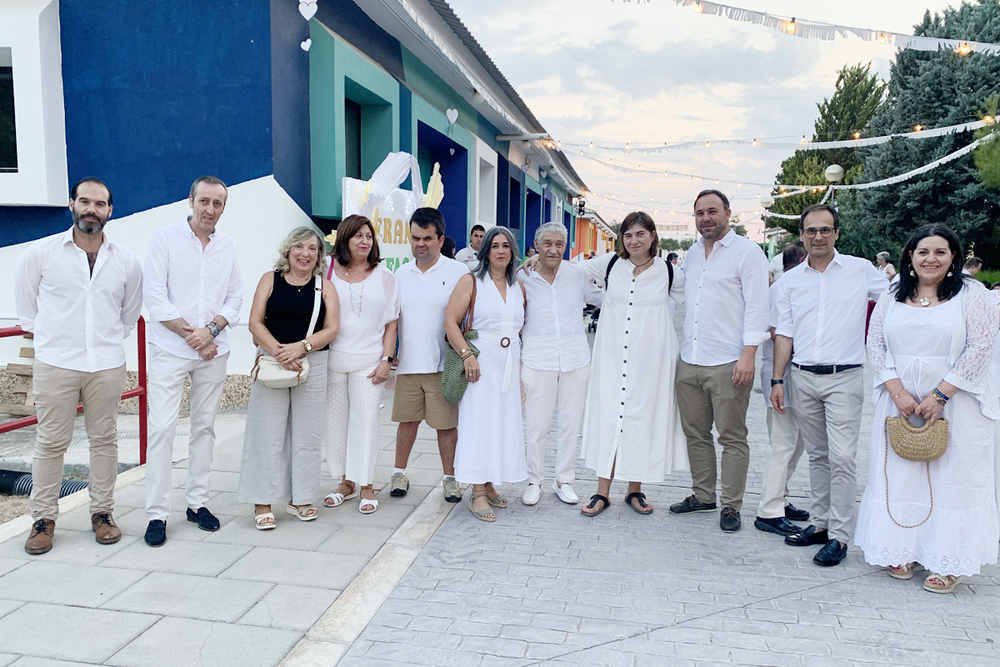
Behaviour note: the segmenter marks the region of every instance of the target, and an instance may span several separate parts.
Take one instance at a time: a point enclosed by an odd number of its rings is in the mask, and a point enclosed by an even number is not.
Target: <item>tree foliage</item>
[[[870,258],[883,249],[896,256],[914,228],[929,222],[942,222],[956,231],[966,248],[973,244],[988,266],[1000,266],[1000,240],[993,230],[1000,211],[1000,193],[987,189],[971,154],[941,166],[911,180],[891,186],[862,190],[841,202],[842,231],[838,247],[845,252]],[[911,131],[915,123],[934,128],[982,118],[987,99],[1000,93],[1000,57],[974,53],[963,57],[948,49],[930,52],[902,49],[892,65],[886,101],[867,126],[870,136]],[[940,158],[974,141],[972,132],[920,140],[899,139],[863,150],[863,180],[869,182],[901,174]],[[979,0],[932,15],[928,10],[915,30],[915,35],[985,42],[1000,42],[1000,4],[995,0]]]
[[[870,72],[871,63],[844,66],[838,73],[834,94],[817,105],[819,116],[814,125],[813,141],[838,141],[854,139],[856,133],[861,133],[880,105],[886,85]],[[862,173],[861,159],[856,148],[842,148],[822,151],[797,151],[782,163],[780,172],[776,177],[777,184],[826,186],[825,170],[829,165],[838,164],[845,169],[844,183],[853,183]],[[776,213],[797,215],[808,206],[819,202],[825,194],[823,189],[792,197],[776,199],[770,210]],[[775,223],[793,233],[797,232],[798,221],[774,218]],[[780,194],[782,190],[776,187],[772,194]]]

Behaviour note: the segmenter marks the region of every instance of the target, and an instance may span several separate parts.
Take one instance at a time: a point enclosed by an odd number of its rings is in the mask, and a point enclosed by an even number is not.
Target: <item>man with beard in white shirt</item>
[[[562,224],[551,222],[539,226],[533,241],[541,259],[531,272],[519,272],[517,276],[526,293],[525,321],[522,331],[522,363],[521,378],[526,394],[525,419],[528,477],[529,483],[521,501],[528,506],[538,504],[542,491],[544,455],[554,410],[558,423],[555,474],[552,490],[564,503],[575,504],[580,500],[571,485],[575,480],[576,446],[586,399],[591,356],[582,312],[586,303],[595,304],[600,301],[600,291],[578,264],[563,261],[567,243],[567,230]]]

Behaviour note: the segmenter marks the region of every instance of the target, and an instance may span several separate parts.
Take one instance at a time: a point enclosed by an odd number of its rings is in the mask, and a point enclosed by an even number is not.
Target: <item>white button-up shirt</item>
[[[183,318],[191,327],[205,327],[217,316],[222,315],[231,327],[237,324],[242,303],[242,284],[235,241],[217,228],[210,236],[210,241],[204,248],[187,221],[161,227],[154,233],[146,260],[143,296],[152,321],[149,330],[149,342],[176,356],[187,359],[200,359],[200,354],[188,346],[183,337],[171,331],[162,322]],[[219,356],[230,351],[226,328],[215,339]]]
[[[811,267],[808,260],[784,274],[777,285],[776,334],[793,339],[793,362],[802,365],[835,365],[862,364],[865,359],[865,327],[869,300],[877,300],[890,283],[868,260],[835,252],[834,257],[824,272],[819,272]]]
[[[552,285],[535,268],[530,275],[525,272],[518,272],[517,276],[525,290],[527,305],[524,324],[521,334],[523,346],[521,358],[523,365],[535,370],[569,372],[582,368],[590,362],[591,354],[586,334],[586,324],[583,318],[583,310],[585,303],[595,304],[600,301],[601,291],[592,282],[584,269],[578,265],[564,262],[559,266]]]
[[[446,355],[446,346],[444,326],[445,312],[451,295],[459,279],[469,274],[466,265],[440,254],[438,261],[426,271],[421,271],[414,260],[400,266],[395,274],[400,303],[398,326],[398,375],[435,373],[443,371]]]
[[[35,358],[47,364],[65,369],[90,373],[119,367],[126,362],[122,342],[131,332],[137,322],[142,306],[142,271],[139,263],[130,250],[105,236],[91,273],[86,252],[74,243],[71,227],[68,231],[40,239],[23,252],[19,258],[14,280],[15,302],[21,328],[34,334]]]
[[[768,260],[758,245],[730,230],[723,238],[715,242],[710,255],[706,260],[704,239],[700,237],[687,253],[684,265],[686,313],[681,358],[688,364],[703,366],[718,366],[736,361],[742,355],[744,346],[757,346],[769,335]]]

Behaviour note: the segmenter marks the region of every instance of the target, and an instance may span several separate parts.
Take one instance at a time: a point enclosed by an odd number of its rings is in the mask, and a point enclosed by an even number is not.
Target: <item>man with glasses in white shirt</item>
[[[839,237],[839,215],[834,207],[822,204],[807,207],[800,217],[800,235],[808,253],[808,260],[784,274],[777,286],[773,378],[783,378],[789,360],[795,420],[809,456],[813,523],[800,533],[786,536],[785,543],[794,546],[823,545],[813,560],[818,566],[838,565],[846,555],[848,541],[853,537],[856,519],[857,485],[856,456],[865,390],[862,367],[865,359],[865,329],[868,300],[877,300],[890,283],[868,260],[838,253],[834,246]],[[777,412],[785,413],[783,380],[772,379],[771,402]]]
[[[441,252],[445,239],[445,219],[437,209],[425,207],[415,210],[410,219],[410,240],[414,261],[403,264],[395,273],[400,300],[398,361],[391,419],[398,423],[394,468],[390,484],[390,497],[404,497],[410,488],[406,469],[421,420],[436,430],[444,477],[442,482],[445,501],[455,504],[461,500],[462,492],[454,476],[454,462],[457,439],[458,403],[448,403],[442,392],[442,378],[446,355],[444,323],[445,311],[454,287],[470,271],[462,262],[442,256]]]
[[[754,375],[756,348],[769,334],[768,261],[759,246],[731,229],[729,199],[718,190],[704,190],[697,196],[694,206],[696,228],[702,237],[688,250],[684,264],[686,317],[676,381],[676,391],[682,426],[686,436],[692,477],[693,494],[670,508],[671,513],[715,512],[717,475],[715,446],[712,431],[713,421],[718,431],[721,448],[721,504],[720,529],[735,533],[741,526],[740,516],[749,461],[746,415]]]
[[[166,542],[166,521],[170,514],[173,442],[186,377],[190,379],[190,435],[186,491],[187,519],[207,531],[218,531],[221,522],[205,507],[209,497],[212,458],[215,441],[215,421],[226,378],[226,365],[230,349],[226,329],[237,324],[242,301],[242,286],[235,241],[216,228],[229,196],[225,184],[215,176],[198,177],[190,189],[189,204],[193,212],[187,221],[161,227],[154,234],[146,260],[144,300],[151,316],[149,370],[149,432],[146,469],[146,512],[149,522],[144,539],[149,546],[160,547]]]
[[[21,328],[34,338],[33,394],[38,420],[32,471],[30,506],[33,524],[24,548],[32,556],[48,552],[52,547],[65,452],[71,443],[78,402],[82,398],[87,435],[90,442],[90,506],[92,527],[98,544],[115,544],[122,536],[113,519],[113,492],[118,471],[117,414],[126,375],[123,339],[128,336],[138,320],[142,304],[142,270],[131,251],[113,241],[102,232],[112,214],[113,200],[109,187],[97,178],[87,178],[73,186],[68,204],[74,225],[69,230],[38,240],[20,255],[14,279],[15,304]]]
[[[580,499],[571,486],[575,479],[576,447],[586,398],[591,356],[582,312],[586,303],[597,304],[601,293],[578,264],[563,261],[568,238],[566,227],[559,223],[549,222],[538,227],[534,240],[540,259],[532,272],[519,272],[517,276],[525,291],[527,305],[522,333],[522,361],[521,378],[525,391],[525,420],[528,476],[529,483],[521,501],[528,506],[539,503],[542,489],[544,455],[554,411],[557,417],[558,429],[554,480],[552,490],[563,503],[576,504]]]

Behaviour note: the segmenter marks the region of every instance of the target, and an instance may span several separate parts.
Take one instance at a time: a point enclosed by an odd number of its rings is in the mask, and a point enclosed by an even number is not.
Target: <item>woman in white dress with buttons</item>
[[[397,325],[400,309],[395,277],[381,262],[378,244],[371,221],[364,216],[352,215],[341,221],[332,252],[328,277],[337,291],[340,305],[339,331],[329,353],[325,442],[330,475],[341,480],[338,488],[324,499],[324,506],[335,507],[360,493],[359,512],[369,515],[378,509],[373,486],[379,442],[379,415],[380,403],[395,353]]]
[[[458,481],[474,485],[468,508],[478,519],[491,522],[497,519],[493,509],[507,507],[507,499],[499,495],[493,485],[524,481],[527,475],[520,389],[520,347],[519,334],[524,321],[524,292],[516,278],[518,249],[511,230],[498,225],[487,232],[478,251],[479,265],[473,273],[460,279],[453,292],[446,311],[444,324],[449,343],[464,360],[468,386],[459,404],[458,432],[455,459],[455,476]],[[472,302],[475,285],[475,306],[471,327],[479,333],[473,344],[481,351],[478,358],[470,353],[460,326]]]
[[[869,464],[869,477],[859,512],[855,541],[868,563],[883,566],[894,579],[910,579],[920,565],[930,571],[922,586],[933,593],[950,593],[964,576],[978,574],[982,565],[997,563],[998,523],[993,474],[993,420],[998,416],[998,401],[990,363],[1000,321],[993,299],[979,281],[962,275],[962,254],[956,234],[944,225],[932,224],[916,230],[902,250],[899,279],[879,299],[870,323],[867,346],[874,373],[874,417]],[[942,456],[929,464],[904,460],[885,444],[885,418],[903,416],[918,422],[948,418],[948,447]]]
[[[622,222],[619,254],[607,254],[581,263],[590,276],[601,283],[609,277],[593,351],[592,372],[584,421],[581,457],[599,476],[597,492],[581,513],[593,517],[608,508],[611,479],[628,480],[626,503],[639,514],[647,515],[654,510],[641,490],[641,484],[662,482],[667,474],[688,468],[687,450],[674,389],[679,348],[672,317],[671,298],[676,304],[683,302],[684,274],[656,256],[659,241],[652,218],[644,212],[632,212]]]

